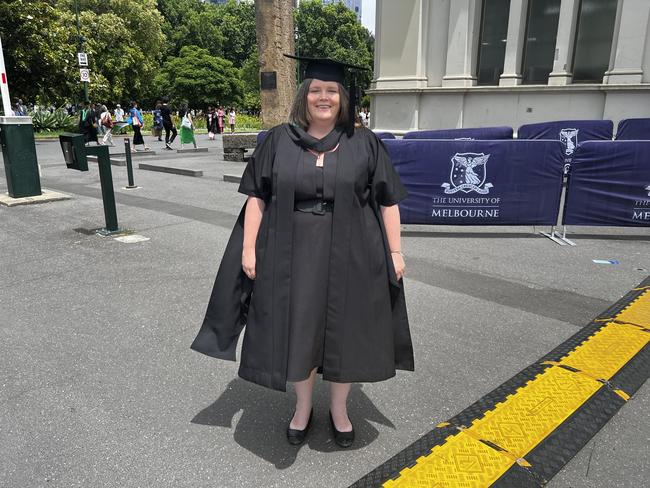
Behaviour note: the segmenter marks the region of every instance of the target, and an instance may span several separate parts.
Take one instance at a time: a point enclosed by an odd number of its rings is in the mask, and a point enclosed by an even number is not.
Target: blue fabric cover
[[[513,131],[512,127],[502,126],[497,127],[467,128],[432,130],[412,131],[405,134],[403,139],[452,139],[475,140],[490,140],[513,139]]]
[[[650,140],[650,118],[635,118],[633,119],[624,119],[619,122],[616,135],[616,140]]]
[[[520,141],[514,140],[488,141],[420,140],[385,140],[384,144],[388,150],[394,165],[409,193],[408,197],[400,203],[402,222],[408,224],[488,225],[552,225],[557,222],[562,184],[563,162],[563,149],[559,141]]]
[[[518,131],[518,139],[545,139],[560,140],[564,146],[565,160],[568,170],[574,158],[574,154],[579,150],[582,143],[588,140],[612,140],[613,134],[613,122],[610,120],[564,120],[522,125]]]
[[[390,132],[375,132],[375,134],[378,138],[383,140],[386,139],[396,139],[395,135]]]
[[[264,130],[261,130],[257,135],[256,140],[256,144],[259,145],[263,142],[266,136],[268,131]]]
[[[584,143],[573,165],[567,191],[563,223],[569,225],[608,226],[650,226],[650,148],[650,141],[593,141]]]

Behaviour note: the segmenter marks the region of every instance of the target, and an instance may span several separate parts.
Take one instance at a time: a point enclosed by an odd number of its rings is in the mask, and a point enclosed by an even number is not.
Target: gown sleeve
[[[408,194],[400,179],[393,165],[389,155],[383,143],[370,131],[371,136],[371,148],[374,160],[375,160],[374,171],[371,177],[371,182],[376,202],[380,205],[385,207],[392,206],[404,199]]]
[[[262,199],[266,202],[270,199],[271,193],[272,172],[273,162],[275,154],[274,131],[273,129],[267,133],[265,138],[262,143],[257,145],[246,167],[242,177],[238,191],[247,195]]]

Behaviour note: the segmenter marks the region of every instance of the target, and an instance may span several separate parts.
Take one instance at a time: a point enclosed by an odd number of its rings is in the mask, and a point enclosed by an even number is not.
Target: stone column
[[[522,66],[523,50],[526,28],[526,21],[528,4],[528,0],[511,0],[509,13],[507,37],[504,64],[504,70],[499,82],[499,86],[511,86],[520,85],[522,81],[522,75],[521,70]]]
[[[642,82],[643,74],[644,49],[650,11],[650,3],[646,0],[619,0],[615,30],[612,45],[612,54],[610,60],[610,70],[605,73],[604,84],[636,84]]]
[[[573,59],[579,4],[579,0],[561,0],[558,29],[556,39],[555,55],[554,60],[553,69],[549,76],[548,85],[566,85],[572,83],[572,71]]]
[[[428,31],[428,16],[429,0],[378,0],[376,5],[375,74],[374,86],[378,89],[387,88],[418,88],[427,86],[426,69],[426,50]]]
[[[464,87],[476,85],[477,81],[476,74],[476,69],[478,45],[478,37],[480,29],[480,0],[453,0],[450,5],[448,43],[445,75],[442,79],[442,87]]]
[[[260,90],[262,122],[264,128],[269,128],[287,121],[292,102],[296,91],[296,64],[294,60],[284,57],[284,53],[291,54],[295,53],[293,14],[294,0],[255,0],[257,40],[258,44],[261,86]]]

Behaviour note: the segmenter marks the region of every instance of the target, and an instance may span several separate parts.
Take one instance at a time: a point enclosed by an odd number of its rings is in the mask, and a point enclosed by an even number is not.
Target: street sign
[[[91,70],[82,68],[82,69],[78,70],[80,71],[80,80],[83,82],[89,82],[90,80],[90,71]]]
[[[80,67],[83,67],[88,66],[88,59],[87,54],[82,52],[78,52],[78,63]]]

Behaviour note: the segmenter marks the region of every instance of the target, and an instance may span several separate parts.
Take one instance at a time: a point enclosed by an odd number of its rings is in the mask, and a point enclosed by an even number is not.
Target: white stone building
[[[622,118],[650,117],[650,41],[649,30],[650,0],[377,0],[376,21],[375,79],[370,90],[371,98],[372,128],[400,133],[406,130],[510,125],[515,128],[526,123],[566,119],[612,119],[615,124]]]

